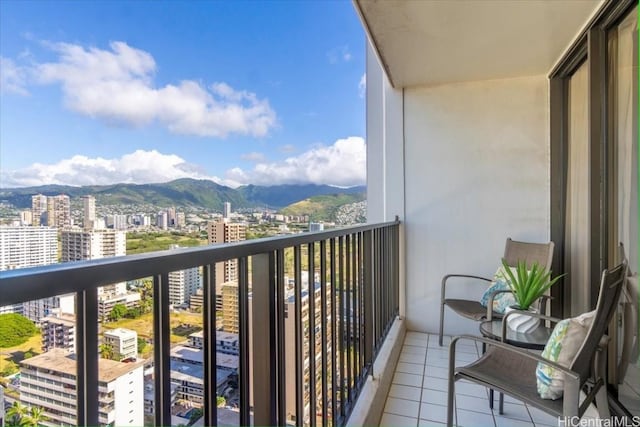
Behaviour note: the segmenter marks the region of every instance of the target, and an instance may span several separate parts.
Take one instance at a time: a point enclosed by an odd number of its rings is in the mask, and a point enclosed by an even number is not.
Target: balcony
[[[154,305],[153,309],[155,425],[170,425],[172,404],[171,387],[168,273],[201,266],[204,273],[204,304],[203,308],[204,340],[204,425],[217,425],[216,390],[216,332],[214,266],[220,261],[237,260],[240,274],[238,284],[239,350],[239,425],[283,425],[296,418],[299,423],[344,425],[349,417],[389,332],[397,318],[399,301],[399,259],[400,223],[394,221],[287,237],[255,240],[224,245],[172,250],[147,254],[59,264],[35,268],[0,272],[0,305],[11,304],[68,293],[76,293],[77,377],[77,412],[79,425],[98,425],[103,419],[99,416],[100,405],[111,403],[98,398],[104,380],[98,370],[98,307],[97,288],[112,283],[153,276]],[[305,349],[318,349],[316,360],[304,372]],[[320,282],[311,282],[303,289],[302,270],[313,271]],[[285,293],[285,266],[294,278],[294,288]],[[292,333],[285,333],[285,305],[288,301],[288,319],[293,323]],[[319,285],[321,296],[302,302],[304,295],[312,294]],[[293,366],[286,364],[286,353],[295,354]],[[293,254],[293,265],[286,266],[285,253]],[[303,322],[309,323],[308,332],[304,332]]]

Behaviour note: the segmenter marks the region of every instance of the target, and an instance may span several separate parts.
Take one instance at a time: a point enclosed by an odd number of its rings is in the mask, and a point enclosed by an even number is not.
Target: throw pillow
[[[583,314],[574,318],[565,319],[557,323],[542,353],[542,357],[566,367],[569,367],[585,339],[593,321],[595,314],[595,310]],[[562,397],[564,386],[564,373],[540,361],[536,368],[537,388],[538,392],[543,399],[549,399],[554,400]]]
[[[483,294],[480,301],[481,305],[487,307],[490,295],[499,290],[509,290],[508,277],[505,273],[502,265],[496,272],[490,286],[487,289]],[[513,294],[509,292],[503,292],[496,295],[493,300],[493,311],[502,314],[504,314],[507,307],[516,303]]]

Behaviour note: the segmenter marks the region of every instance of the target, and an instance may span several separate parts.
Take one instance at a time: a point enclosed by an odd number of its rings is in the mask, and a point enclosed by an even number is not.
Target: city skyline
[[[3,112],[0,118],[0,188],[53,184],[84,185],[96,184],[164,182],[183,177],[207,179],[233,187],[243,184],[327,184],[341,186],[363,185],[366,181],[364,127],[365,37],[351,2],[251,2],[244,3],[84,2],[80,3],[7,1],[0,4],[0,106]]]

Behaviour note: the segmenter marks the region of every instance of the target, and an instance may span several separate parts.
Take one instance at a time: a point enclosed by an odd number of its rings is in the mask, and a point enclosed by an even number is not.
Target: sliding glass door
[[[565,256],[565,286],[570,287],[570,314],[574,316],[590,310],[590,201],[589,184],[590,168],[589,133],[588,64],[586,60],[573,74],[568,80],[568,100],[567,111],[568,121],[567,144],[567,184],[566,199]]]

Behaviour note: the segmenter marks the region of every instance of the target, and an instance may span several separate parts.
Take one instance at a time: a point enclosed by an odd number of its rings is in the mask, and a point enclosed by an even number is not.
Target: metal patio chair
[[[603,272],[599,296],[595,316],[583,342],[571,364],[567,367],[551,362],[539,355],[495,340],[467,335],[454,338],[451,342],[449,356],[448,400],[447,423],[450,427],[453,423],[453,408],[456,380],[468,380],[513,397],[554,416],[561,417],[581,417],[594,399],[601,417],[608,417],[606,378],[606,337],[605,332],[616,309],[626,279],[627,263],[623,263],[612,269]],[[559,370],[565,374],[563,397],[556,400],[542,399],[538,393],[536,374],[537,362],[542,362]],[[455,367],[456,345],[460,338],[482,342],[486,347],[486,352],[477,360],[466,366]],[[533,316],[552,321],[560,320],[531,312]],[[580,402],[581,391],[586,391],[586,397]]]
[[[444,318],[445,306],[447,306],[456,313],[467,318],[477,321],[481,321],[493,318],[499,318],[504,315],[492,311],[494,293],[490,298],[486,308],[477,300],[446,298],[445,291],[450,284],[449,279],[458,278],[474,279],[478,283],[484,283],[486,287],[491,281],[491,279],[475,275],[459,274],[449,274],[444,276],[442,280],[441,291],[440,323],[439,332],[439,346],[443,345]],[[519,261],[525,261],[529,267],[536,262],[546,270],[550,269],[554,248],[554,242],[544,243],[533,243],[517,241],[507,238],[505,246],[504,258],[509,266],[515,267]]]

